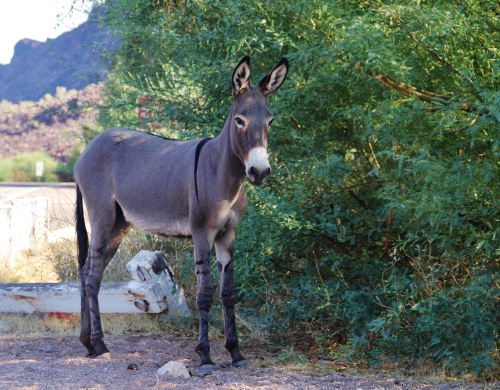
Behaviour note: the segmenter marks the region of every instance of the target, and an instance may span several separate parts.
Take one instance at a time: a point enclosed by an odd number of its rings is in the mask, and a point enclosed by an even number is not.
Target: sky
[[[9,64],[14,53],[14,47],[18,41],[27,38],[43,42],[50,38],[54,38],[86,21],[88,16],[86,12],[90,10],[92,3],[90,0],[0,0],[0,64]]]

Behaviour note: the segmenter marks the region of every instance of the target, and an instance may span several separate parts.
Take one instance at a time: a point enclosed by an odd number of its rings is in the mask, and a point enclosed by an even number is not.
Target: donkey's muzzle
[[[263,169],[259,169],[254,167],[250,167],[247,171],[247,176],[251,184],[259,186],[263,183],[265,179],[271,175],[271,168],[269,167]]]

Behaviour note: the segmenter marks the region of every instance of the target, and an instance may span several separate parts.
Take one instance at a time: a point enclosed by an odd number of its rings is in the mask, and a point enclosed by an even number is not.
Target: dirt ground
[[[249,362],[248,369],[236,369],[230,366],[230,357],[223,347],[223,339],[212,340],[212,356],[218,367],[216,371],[207,375],[197,369],[198,357],[193,351],[197,341],[193,338],[159,334],[155,335],[106,336],[106,342],[112,354],[112,360],[89,359],[84,357],[85,351],[75,336],[45,338],[21,338],[10,335],[0,335],[0,389],[218,389],[245,389],[258,390],[285,389],[300,390],[343,389],[347,390],[388,389],[438,389],[442,390],[498,388],[481,385],[467,386],[452,381],[424,382],[411,377],[398,377],[383,370],[362,371],[346,369],[344,363],[327,361],[312,363],[298,362],[294,359],[284,358],[282,351],[248,342],[241,346]],[[156,375],[158,367],[172,360],[183,362],[191,373],[191,378],[177,378]]]

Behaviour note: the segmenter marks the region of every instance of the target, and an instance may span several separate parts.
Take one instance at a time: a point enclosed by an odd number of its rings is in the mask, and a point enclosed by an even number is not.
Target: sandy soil
[[[85,352],[76,337],[38,338],[19,338],[3,334],[0,338],[0,389],[187,389],[250,389],[254,390],[287,389],[298,390],[343,389],[347,390],[388,389],[437,389],[444,390],[472,388],[481,389],[485,386],[463,386],[452,383],[426,383],[410,378],[398,378],[378,370],[362,375],[355,371],[343,368],[344,364],[337,362],[318,362],[314,364],[301,364],[284,358],[280,351],[248,342],[242,347],[249,361],[249,369],[237,369],[230,367],[229,356],[222,346],[222,339],[212,341],[212,355],[219,369],[207,375],[197,369],[198,358],[194,351],[196,340],[192,338],[161,335],[135,336],[107,336],[106,341],[113,355],[111,360],[90,359],[83,357]],[[158,367],[172,360],[183,362],[193,375],[189,378],[176,378],[156,375]]]

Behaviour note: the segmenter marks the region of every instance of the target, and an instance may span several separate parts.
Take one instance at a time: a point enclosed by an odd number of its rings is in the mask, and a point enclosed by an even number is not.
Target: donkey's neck
[[[233,120],[233,116],[231,111],[219,135],[205,146],[212,148],[212,160],[216,169],[215,178],[219,186],[225,193],[226,199],[234,199],[240,192],[246,178],[245,167],[240,158],[233,149],[231,139],[231,124]]]

